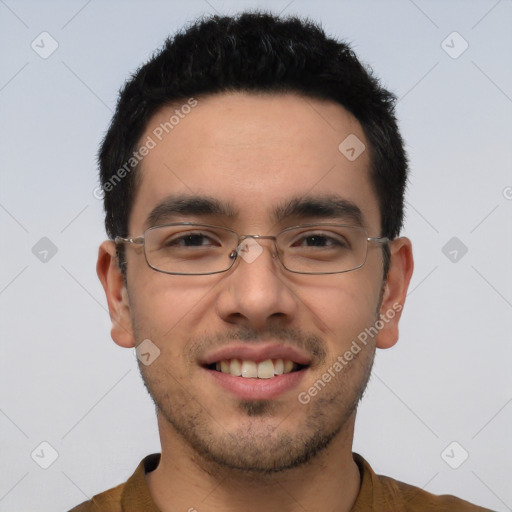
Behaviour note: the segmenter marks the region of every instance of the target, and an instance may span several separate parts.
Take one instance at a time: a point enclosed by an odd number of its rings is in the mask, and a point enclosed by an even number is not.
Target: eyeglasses
[[[331,274],[348,272],[362,267],[366,261],[369,241],[384,245],[391,240],[386,237],[368,237],[366,230],[361,227],[326,223],[322,224],[308,224],[286,228],[274,236],[252,235],[241,235],[228,228],[205,224],[183,223],[175,223],[148,228],[141,237],[125,238],[118,236],[114,240],[116,244],[127,243],[143,246],[146,262],[154,270],[168,274],[185,275],[205,275],[226,272],[233,266],[239,256],[250,263],[264,250],[256,240],[269,239],[274,241],[275,253],[284,268],[291,272],[303,274]]]

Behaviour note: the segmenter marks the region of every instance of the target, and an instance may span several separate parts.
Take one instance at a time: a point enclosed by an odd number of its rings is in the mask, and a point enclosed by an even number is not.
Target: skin
[[[391,266],[386,282],[382,281],[382,249],[370,243],[366,264],[352,273],[313,276],[288,273],[272,255],[272,242],[260,241],[265,250],[251,264],[241,260],[227,273],[205,276],[174,276],[156,272],[147,265],[140,247],[127,246],[127,287],[119,270],[112,241],[101,244],[96,271],[104,287],[112,320],[112,339],[120,346],[132,348],[148,337],[162,352],[150,366],[139,365],[144,381],[156,405],[163,456],[157,469],[146,476],[151,495],[162,512],[173,510],[264,510],[301,511],[308,510],[349,511],[359,492],[360,475],[351,453],[357,404],[367,383],[376,348],[389,348],[398,340],[399,311],[338,375],[305,406],[298,402],[297,395],[314,384],[362,331],[397,304],[403,305],[413,269],[411,242],[405,237],[391,241]],[[239,212],[234,218],[199,216],[171,219],[225,225],[243,234],[274,234],[285,227],[318,219],[288,219],[276,224],[269,214],[275,205],[296,197],[336,194],[360,206],[368,236],[381,236],[378,201],[369,176],[369,151],[350,163],[337,146],[351,133],[368,145],[359,122],[338,104],[289,94],[267,95],[231,93],[198,98],[198,105],[142,161],[140,184],[129,219],[129,236],[142,235],[146,217],[154,206],[172,193],[207,195],[232,204]],[[262,339],[308,347],[313,361],[298,387],[271,400],[254,402],[240,400],[206,378],[197,361],[204,353],[240,337],[252,344]],[[163,108],[150,120],[142,141],[171,116],[175,106]]]

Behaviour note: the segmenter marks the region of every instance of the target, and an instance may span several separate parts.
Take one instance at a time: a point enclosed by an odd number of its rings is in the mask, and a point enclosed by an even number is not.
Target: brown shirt
[[[436,496],[421,489],[384,476],[376,475],[363,457],[354,452],[353,457],[360,470],[361,478],[361,485],[359,493],[351,512],[442,512],[446,511],[455,512],[490,512],[490,510],[474,505],[450,495]],[[68,512],[160,512],[152,500],[145,478],[145,474],[156,469],[160,459],[160,454],[152,454],[143,459],[132,476],[126,482],[95,496],[89,501],[82,503]]]

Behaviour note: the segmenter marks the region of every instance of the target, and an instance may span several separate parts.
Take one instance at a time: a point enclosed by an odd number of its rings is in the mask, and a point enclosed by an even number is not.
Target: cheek
[[[338,351],[351,342],[361,332],[376,321],[379,302],[380,281],[376,280],[374,273],[354,271],[355,272],[337,276],[323,276],[321,281],[314,287],[309,287],[307,296],[303,301],[306,317],[312,318],[317,328],[323,332],[327,339],[331,339],[333,345],[332,349]]]
[[[162,343],[171,339],[181,340],[192,333],[192,326],[197,324],[199,318],[204,317],[204,307],[212,308],[210,291],[214,288],[214,283],[210,276],[174,276],[156,272],[148,268],[148,272],[141,272],[136,282],[131,283],[130,306],[138,337],[144,336],[156,341],[160,339]]]

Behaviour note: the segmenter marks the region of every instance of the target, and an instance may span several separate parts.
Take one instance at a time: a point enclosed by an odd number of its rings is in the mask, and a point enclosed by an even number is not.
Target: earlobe
[[[385,285],[380,311],[381,328],[377,337],[377,348],[389,348],[395,345],[398,340],[399,334],[399,321],[401,316],[414,266],[412,250],[412,245],[409,239],[405,237],[401,237],[390,242],[391,258],[389,271]]]
[[[135,346],[132,328],[129,301],[128,295],[122,274],[118,266],[115,245],[113,241],[104,241],[99,248],[96,270],[106,295],[110,316],[112,323],[111,336],[115,343],[122,347],[131,348]]]

